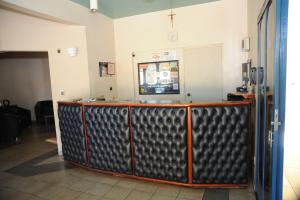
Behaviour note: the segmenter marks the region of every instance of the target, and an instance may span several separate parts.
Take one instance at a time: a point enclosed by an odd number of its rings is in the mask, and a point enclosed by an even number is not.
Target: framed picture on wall
[[[115,65],[114,63],[104,62],[99,62],[99,69],[100,77],[108,77],[112,75],[115,75]]]
[[[138,73],[139,95],[151,95],[174,94],[180,94],[179,75],[179,60],[172,60],[170,61],[149,62],[145,63],[138,63]]]

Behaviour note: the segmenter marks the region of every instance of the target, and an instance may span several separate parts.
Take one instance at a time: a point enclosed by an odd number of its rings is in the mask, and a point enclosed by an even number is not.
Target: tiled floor
[[[292,151],[288,148],[286,148],[285,158],[284,165],[283,189],[283,200],[300,200],[300,153],[298,153],[294,151]]]
[[[294,110],[295,108],[288,107],[287,111],[286,120],[285,133],[284,156],[284,166],[283,189],[283,200],[300,200],[300,147],[299,149],[300,134],[295,130],[299,130],[300,126],[296,111]],[[287,104],[287,106],[296,105],[296,101],[292,104]]]
[[[54,136],[49,133],[39,133],[39,130],[33,127],[26,136],[22,138],[23,143],[0,151],[0,199],[10,200],[11,199],[29,200],[48,199],[57,199],[61,200],[65,199],[88,200],[125,200],[199,200],[203,199],[208,200],[251,200],[256,199],[250,189],[211,190],[195,189],[174,186],[111,176],[93,172],[80,168],[66,164],[61,158],[55,154],[56,145],[44,142],[47,137]]]

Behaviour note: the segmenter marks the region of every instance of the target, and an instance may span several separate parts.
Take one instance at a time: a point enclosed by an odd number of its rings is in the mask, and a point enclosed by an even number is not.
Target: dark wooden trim
[[[191,107],[188,107],[187,110],[187,142],[188,158],[188,183],[191,184],[192,184],[192,178],[193,180],[192,173],[192,141],[192,112]]]
[[[151,103],[127,102],[129,103],[123,102],[119,102],[121,103],[115,102],[109,102],[105,103],[101,102],[63,102],[61,101],[57,103],[59,104],[68,105],[81,105],[86,106],[109,107],[113,106],[120,107],[126,107],[130,106],[131,107],[168,107],[166,108],[172,107],[176,108],[177,107],[201,107],[210,106],[208,107],[217,106],[232,106],[247,105],[251,104],[251,101],[233,101],[213,102],[193,103],[165,103],[167,104],[161,103]]]
[[[142,104],[136,103],[138,104],[133,104],[129,106],[134,107],[152,107],[167,108],[178,108],[187,107],[190,105],[188,104]]]
[[[60,105],[71,105],[75,106],[74,105],[81,106],[84,104],[80,102],[70,102],[72,101],[69,102],[65,101],[67,102],[63,101],[58,101],[57,104]]]
[[[193,107],[213,107],[230,106],[236,106],[249,105],[252,103],[249,101],[228,101],[224,102],[217,102],[201,103],[191,103],[190,106]]]
[[[83,128],[83,133],[85,138],[86,150],[86,154],[87,166],[91,165],[90,164],[90,155],[88,138],[87,133],[86,119],[85,116],[85,107],[83,106],[81,107],[82,112]]]
[[[131,108],[132,107],[128,106],[129,123],[130,138],[131,154],[131,161],[132,173],[134,176],[135,172],[135,161],[134,157],[135,159],[134,152],[133,138],[132,127],[132,121]]]
[[[127,107],[131,105],[130,103],[104,103],[92,102],[90,103],[86,102],[82,104],[85,106],[89,106],[102,107],[113,107],[111,106],[118,107]]]

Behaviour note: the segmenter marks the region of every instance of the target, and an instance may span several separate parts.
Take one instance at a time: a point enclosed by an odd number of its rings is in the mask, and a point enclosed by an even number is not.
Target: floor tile
[[[181,188],[180,192],[178,196],[178,198],[180,198],[190,200],[198,200],[203,198],[204,190],[200,189],[186,188]]]
[[[50,184],[44,182],[38,181],[32,181],[32,182],[21,188],[20,191],[32,194],[35,194],[41,191],[42,190],[47,188],[50,187]]]
[[[294,191],[298,199],[300,199],[300,188],[293,188]]]
[[[0,183],[10,179],[14,178],[15,176],[9,173],[0,171]]]
[[[111,176],[105,175],[98,173],[93,172],[93,173],[86,174],[86,176],[82,177],[85,179],[91,181],[102,183],[110,185],[112,185],[112,186],[117,184],[120,180],[120,178]]]
[[[291,187],[284,187],[283,190],[283,200],[297,200],[297,197],[294,191]]]
[[[300,175],[300,168],[290,167],[286,167],[285,166],[284,171],[287,176]]]
[[[159,186],[155,194],[160,195],[175,197],[177,197],[179,193],[180,189],[179,187],[166,185],[163,185]]]
[[[65,187],[63,187],[59,185],[52,185],[51,187],[43,189],[44,190],[39,191],[36,195],[39,197],[46,199],[70,199],[78,197],[81,193],[81,192],[71,190]]]
[[[95,195],[84,193],[81,194],[81,195],[76,198],[76,200],[102,200],[101,197]]]
[[[30,177],[33,179],[38,180],[43,182],[52,183],[57,183],[61,182],[62,179],[66,176],[66,172],[64,171],[57,171],[59,172],[54,172],[42,174],[37,175]]]
[[[82,193],[77,191],[71,190],[67,188],[64,188],[63,190],[55,195],[55,199],[70,200],[74,199],[80,196]]]
[[[98,196],[102,197],[103,196],[109,192],[111,189],[112,191],[112,186],[110,185],[105,184],[101,183],[94,183],[94,185],[86,190],[86,194],[87,193]]]
[[[151,193],[151,194],[155,193],[158,188],[158,184],[153,183],[149,182],[150,183],[142,181],[141,181],[137,184],[136,185],[135,190],[146,192]]]
[[[205,190],[202,200],[203,199],[204,200],[217,200],[221,199],[224,200],[228,200],[229,198],[229,190],[227,189],[209,189]]]
[[[80,180],[81,179],[75,176],[69,175],[65,175],[59,180],[58,184],[65,186],[70,186],[74,184],[75,183],[79,182]]]
[[[43,161],[38,163],[37,166],[39,165],[52,164],[50,163],[63,162],[64,161],[62,156],[61,156],[55,155],[57,156],[54,156]]]
[[[129,194],[132,190],[133,189],[124,188],[116,186],[114,186],[104,197],[108,199],[117,200],[124,200]]]
[[[30,194],[22,192],[7,188],[0,188],[0,199],[7,200],[28,200],[39,199]]]
[[[98,184],[95,182],[93,182],[85,180],[78,180],[80,181],[75,181],[67,186],[69,188],[76,191],[85,192],[89,190],[89,189],[94,187],[94,186]]]
[[[32,181],[28,179],[21,177],[17,177],[10,179],[3,183],[1,183],[1,186],[7,187],[19,191],[24,187],[27,186],[27,185],[32,183]]]
[[[249,190],[247,189],[230,189],[229,192],[229,200],[254,200],[256,199],[254,194],[249,192]]]
[[[300,188],[300,173],[296,173],[293,175],[288,175],[287,177],[289,182],[292,187],[296,188]]]
[[[156,195],[152,196],[151,200],[175,200],[176,198],[177,197],[173,197],[161,195],[155,194]]]
[[[117,186],[126,188],[130,188],[132,189],[136,187],[137,183],[136,181],[130,180],[123,178],[125,179],[120,181],[115,185]]]
[[[291,187],[291,186],[286,176],[287,175],[283,175],[283,186],[286,187]]]
[[[148,200],[150,199],[152,195],[150,193],[139,191],[134,190],[127,196],[126,200]]]

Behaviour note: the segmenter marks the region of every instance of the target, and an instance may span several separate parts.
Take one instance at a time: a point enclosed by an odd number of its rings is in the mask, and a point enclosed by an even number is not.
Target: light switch
[[[65,95],[65,91],[63,90],[61,90],[60,93],[61,96],[64,96]]]

